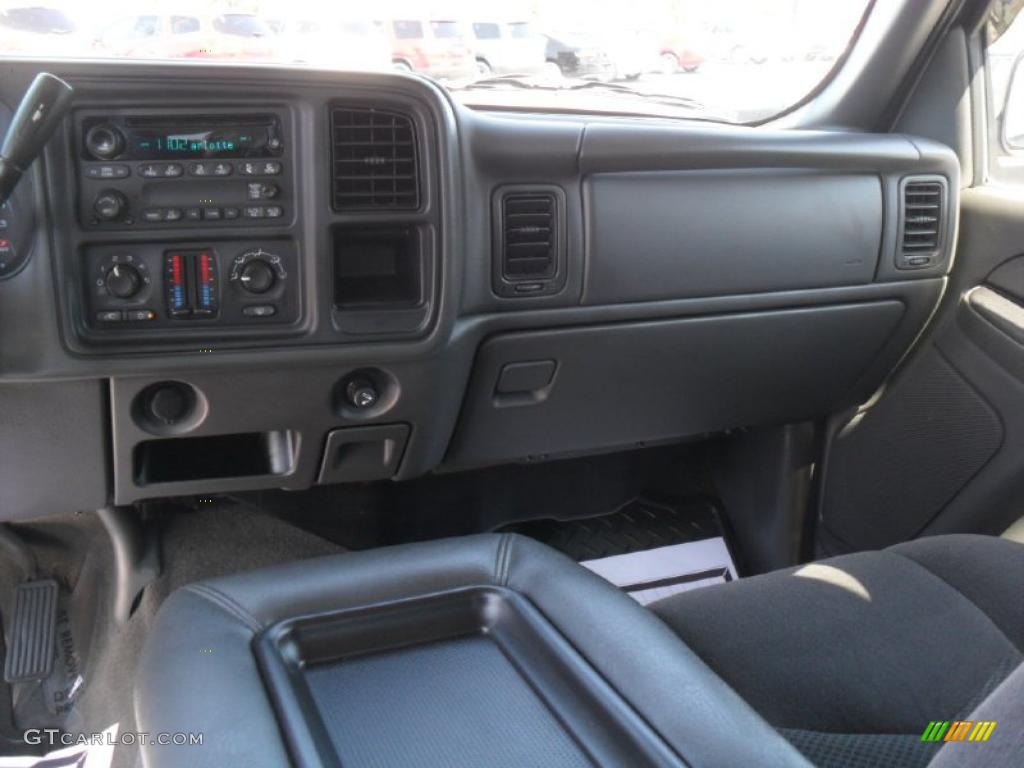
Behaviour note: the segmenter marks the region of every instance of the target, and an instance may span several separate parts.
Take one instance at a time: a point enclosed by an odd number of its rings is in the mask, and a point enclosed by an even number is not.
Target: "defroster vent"
[[[418,208],[420,203],[415,128],[410,116],[392,111],[369,108],[335,107],[331,111],[333,180],[332,200],[335,210],[401,210]]]

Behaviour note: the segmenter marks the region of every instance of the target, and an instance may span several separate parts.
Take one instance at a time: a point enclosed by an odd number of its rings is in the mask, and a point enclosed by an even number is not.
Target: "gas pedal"
[[[4,680],[9,683],[23,683],[45,679],[52,671],[55,653],[55,635],[58,599],[58,585],[55,580],[47,579],[20,583],[15,590],[14,615],[9,634],[4,669]]]

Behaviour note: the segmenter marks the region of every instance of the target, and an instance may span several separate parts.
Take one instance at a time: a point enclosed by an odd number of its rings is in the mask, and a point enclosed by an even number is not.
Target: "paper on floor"
[[[586,561],[581,564],[624,590],[640,603],[644,605],[680,592],[737,579],[736,569],[722,537],[708,539]]]

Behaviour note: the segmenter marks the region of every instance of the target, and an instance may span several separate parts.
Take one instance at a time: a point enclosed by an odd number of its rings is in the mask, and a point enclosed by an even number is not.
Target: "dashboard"
[[[690,438],[737,427],[821,417],[868,399],[919,335],[942,295],[956,239],[959,173],[954,153],[938,143],[907,136],[761,129],[664,120],[476,111],[457,104],[438,86],[413,76],[340,74],[257,67],[46,63],[76,88],[72,110],[0,220],[0,410],[23,419],[0,437],[4,513],[25,516],[178,495],[392,479],[513,461],[540,461]],[[12,107],[42,63],[11,62],[0,84],[0,101]],[[80,483],[54,483],[71,466]]]

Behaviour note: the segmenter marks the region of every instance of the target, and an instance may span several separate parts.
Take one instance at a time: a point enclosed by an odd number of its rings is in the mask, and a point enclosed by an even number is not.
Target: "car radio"
[[[81,114],[76,124],[80,222],[88,229],[114,230],[244,225],[285,225],[295,213],[291,207],[291,162],[281,116],[273,112],[188,115],[153,112],[148,114]]]

